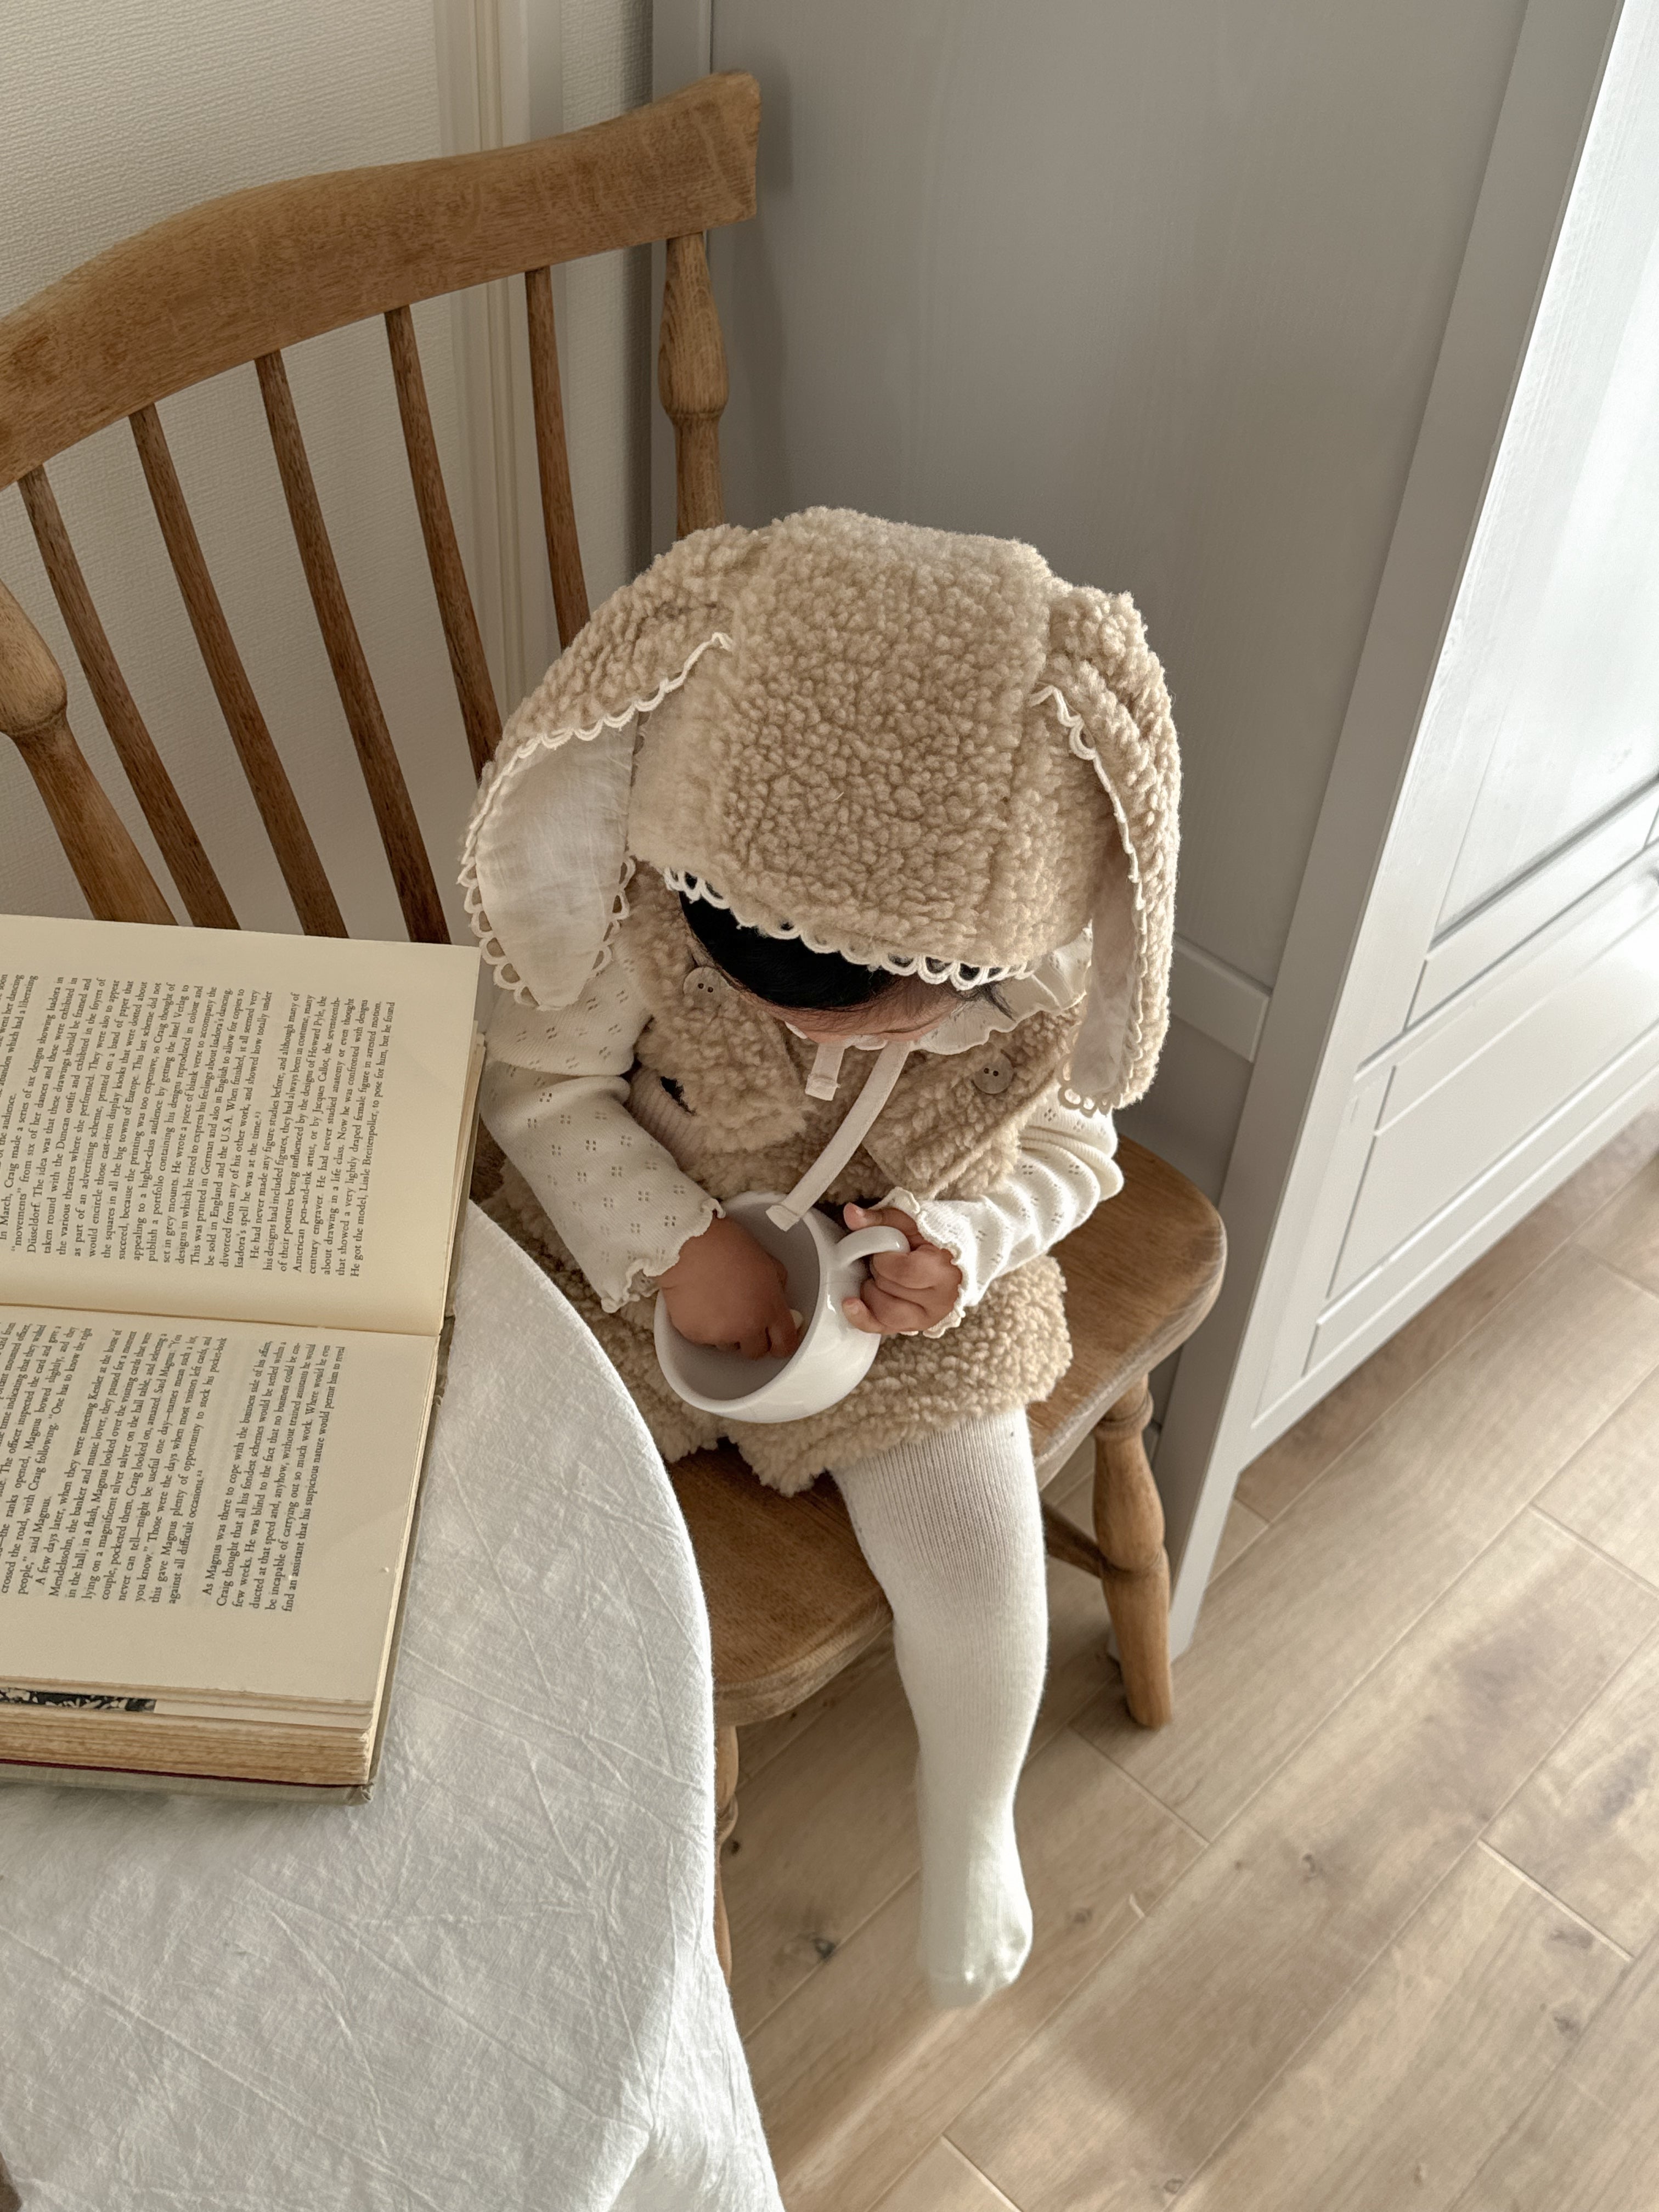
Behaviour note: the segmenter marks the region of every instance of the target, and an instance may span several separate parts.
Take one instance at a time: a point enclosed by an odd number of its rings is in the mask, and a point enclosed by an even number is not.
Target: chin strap
[[[823,1042],[819,1045],[812,1068],[808,1076],[805,1085],[807,1095],[817,1100],[827,1102],[835,1098],[838,1086],[842,1065],[847,1048],[845,1044]]]
[[[892,1094],[913,1048],[910,1044],[895,1043],[883,1048],[862,1090],[828,1145],[787,1196],[768,1209],[768,1218],[781,1230],[794,1228],[850,1160]]]

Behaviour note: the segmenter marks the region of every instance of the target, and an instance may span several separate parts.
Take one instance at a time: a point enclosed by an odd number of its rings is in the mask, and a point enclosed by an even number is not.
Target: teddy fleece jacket
[[[605,605],[512,720],[479,793],[462,872],[474,925],[506,999],[493,1030],[486,1116],[514,1164],[501,1205],[596,1328],[669,1457],[714,1439],[714,1425],[669,1393],[650,1343],[648,1281],[725,1200],[743,1190],[806,1188],[844,1119],[857,1130],[821,1197],[904,1205],[963,1267],[963,1297],[939,1332],[886,1340],[866,1382],[823,1416],[731,1435],[765,1479],[793,1489],[825,1466],[1046,1395],[1069,1358],[1060,1274],[1045,1248],[1117,1181],[1109,1109],[1145,1091],[1166,1023],[1179,772],[1167,691],[1132,602],[1060,583],[1030,548],[815,510],[756,532],[726,527],[690,537]],[[954,984],[964,1003],[911,1060],[868,1127],[848,1114],[873,1063],[855,1044],[830,1068],[810,1044],[714,976],[679,908],[682,896],[725,907],[747,925],[878,968]],[[1006,1014],[969,994],[996,981]]]

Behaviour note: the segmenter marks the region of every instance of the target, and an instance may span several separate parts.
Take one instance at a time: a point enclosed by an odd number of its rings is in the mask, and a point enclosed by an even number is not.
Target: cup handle
[[[887,1225],[877,1225],[856,1231],[842,1238],[836,1246],[834,1255],[836,1265],[864,1261],[878,1254],[904,1252],[909,1249],[908,1240],[900,1231]]]

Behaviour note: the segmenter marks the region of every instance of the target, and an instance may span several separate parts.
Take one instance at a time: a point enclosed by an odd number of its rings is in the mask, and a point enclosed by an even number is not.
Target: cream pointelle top
[[[636,1043],[650,1017],[622,961],[604,966],[574,1006],[546,1011],[501,994],[491,1021],[481,1101],[484,1123],[526,1183],[609,1313],[647,1292],[686,1243],[724,1209],[679,1166],[662,1142],[630,1114],[627,1102]],[[955,1309],[928,1335],[954,1328],[997,1278],[1049,1249],[1122,1187],[1112,1117],[1067,1107],[1056,1088],[1025,1124],[1015,1170],[986,1197],[969,1200],[922,1200],[900,1185],[873,1201],[911,1214],[926,1238],[950,1252],[963,1279]],[[1020,1018],[977,1000],[963,1003],[915,1049],[932,1054],[970,1051]]]

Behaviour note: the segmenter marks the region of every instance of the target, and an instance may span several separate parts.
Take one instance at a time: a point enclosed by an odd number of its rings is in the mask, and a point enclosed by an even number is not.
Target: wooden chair
[[[1039,1481],[1045,1485],[1094,1436],[1093,1541],[1045,1502],[1043,1528],[1050,1554],[1101,1579],[1115,1637],[1127,1710],[1141,1726],[1159,1728],[1172,1717],[1168,1570],[1162,1508],[1141,1440],[1152,1408],[1147,1376],[1200,1323],[1218,1290],[1225,1253],[1222,1224],[1206,1198],[1158,1156],[1127,1139],[1119,1146],[1124,1189],[1056,1249],[1065,1273],[1073,1361],[1049,1400],[1030,1412]],[[860,1552],[844,1504],[828,1481],[789,1499],[763,1487],[733,1449],[693,1454],[669,1470],[691,1534],[709,1609],[715,1680],[717,1850],[730,1834],[737,1817],[738,1729],[794,1710],[877,1640],[892,1619],[885,1598]],[[715,1934],[729,1975],[729,1936],[717,1877]]]
[[[230,633],[172,461],[157,404],[205,378],[252,362],[307,583],[410,938],[433,942],[448,935],[433,872],[338,573],[289,392],[283,349],[362,318],[383,315],[422,530],[474,770],[489,758],[501,728],[439,464],[409,307],[416,301],[512,276],[525,281],[543,515],[560,641],[568,645],[588,613],[566,459],[550,269],[571,258],[661,239],[667,246],[658,385],[675,431],[680,532],[722,519],[717,428],[727,380],[702,234],[752,215],[759,92],[750,77],[711,76],[656,104],[586,131],[501,151],[300,179],[235,193],[170,219],[99,255],[0,321],[0,489],[19,484],[53,592],[102,720],[191,922],[234,928],[236,917],[116,663],[46,472],[56,455],[122,416],[129,421],[161,531],[216,696],[304,929],[343,935],[340,911]],[[1125,1192],[1061,1249],[1076,1357],[1054,1399],[1032,1413],[1041,1473],[1052,1474],[1094,1431],[1096,1543],[1048,1513],[1050,1549],[1103,1581],[1132,1713],[1149,1727],[1170,1717],[1167,1573],[1159,1502],[1141,1446],[1148,1371],[1196,1326],[1218,1287],[1224,1244],[1217,1215],[1192,1186],[1147,1152],[1124,1145]],[[695,1455],[672,1470],[708,1595],[714,1654],[720,1835],[735,1818],[738,1728],[797,1705],[879,1635],[890,1616],[830,1486],[782,1500],[725,1452]],[[170,923],[174,912],[70,731],[63,674],[26,614],[0,584],[0,726],[18,745],[94,916]],[[478,1194],[491,1189],[500,1158],[486,1145]]]

